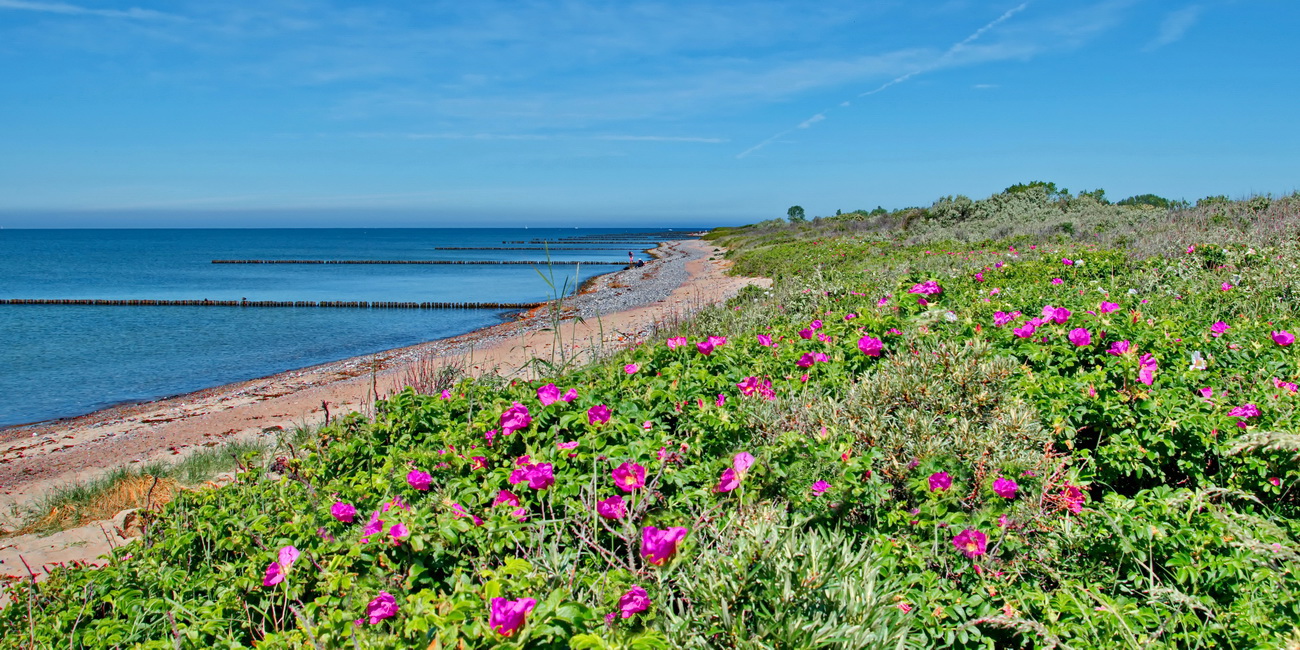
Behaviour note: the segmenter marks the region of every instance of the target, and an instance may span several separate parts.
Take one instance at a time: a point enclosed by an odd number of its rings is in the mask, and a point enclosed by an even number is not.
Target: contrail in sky
[[[912,71],[895,78],[870,91],[859,94],[858,97],[874,95],[892,86],[902,83],[915,76],[943,67],[958,52],[990,30],[996,27],[1030,5],[1032,0],[1027,0],[1007,11],[997,18],[974,32],[966,38],[952,46],[930,65]],[[742,159],[798,129],[806,129],[826,118],[826,113],[833,109],[827,109],[805,120],[793,128],[778,133],[738,154],[736,159]],[[849,100],[839,103],[840,108],[851,106]]]

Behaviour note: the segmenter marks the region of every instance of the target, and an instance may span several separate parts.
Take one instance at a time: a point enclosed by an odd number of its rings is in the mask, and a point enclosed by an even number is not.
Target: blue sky
[[[1073,190],[1103,188],[1113,200],[1147,191],[1176,199],[1300,190],[1300,38],[1300,4],[1289,0],[863,0],[822,2],[575,0],[349,3],[320,0],[0,0],[0,226],[429,225],[725,225],[782,216],[793,203],[815,216],[861,208],[926,205],[945,193],[984,197],[1016,182],[1048,179]]]

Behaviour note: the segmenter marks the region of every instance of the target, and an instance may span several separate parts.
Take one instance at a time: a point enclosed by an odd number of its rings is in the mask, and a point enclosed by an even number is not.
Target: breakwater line
[[[163,300],[141,299],[0,299],[0,305],[69,305],[92,306],[170,306],[193,307],[257,307],[343,308],[362,309],[531,309],[547,304],[538,302],[519,303],[497,302],[415,302],[393,301],[260,301],[238,300]]]
[[[557,247],[555,246],[545,247],[539,246],[494,247],[490,246],[436,246],[433,250],[499,250],[522,251],[535,251],[540,252],[546,250],[593,251],[597,252],[602,251],[618,251],[625,250],[625,246],[613,246],[609,247],[601,246],[587,246]],[[642,248],[650,248],[654,246],[646,246]]]
[[[273,260],[212,260],[211,264],[296,264],[301,265],[324,264],[351,265],[579,265],[613,265],[626,266],[628,262],[616,261],[532,261],[510,260],[489,261],[479,260]]]

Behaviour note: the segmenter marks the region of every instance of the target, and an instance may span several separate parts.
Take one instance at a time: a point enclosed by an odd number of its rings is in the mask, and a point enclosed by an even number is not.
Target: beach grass
[[[92,479],[57,486],[16,516],[19,522],[14,530],[0,533],[0,537],[33,534],[47,534],[113,518],[123,510],[160,507],[171,501],[178,491],[210,485],[223,474],[249,468],[250,463],[265,465],[281,451],[295,455],[316,437],[317,429],[302,424],[284,432],[274,440],[235,440],[196,450],[175,463],[157,460],[135,466],[119,467]]]

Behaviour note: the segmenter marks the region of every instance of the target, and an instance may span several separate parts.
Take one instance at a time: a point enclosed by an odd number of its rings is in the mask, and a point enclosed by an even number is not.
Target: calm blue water
[[[546,260],[543,251],[438,251],[437,246],[526,246],[508,241],[634,231],[627,229],[459,229],[73,230],[0,230],[0,298],[63,299],[362,300],[366,301],[531,302],[552,298],[551,289],[532,265],[479,266],[313,265],[213,265],[212,259],[313,259]],[[0,306],[0,426],[73,416],[120,403],[154,399],[301,367],[455,335],[500,322],[505,312],[494,310],[371,310],[294,308]],[[591,243],[590,250],[552,251],[554,261],[626,261],[629,244],[608,249]],[[618,266],[553,266],[557,291],[568,279],[570,292],[577,282]]]

